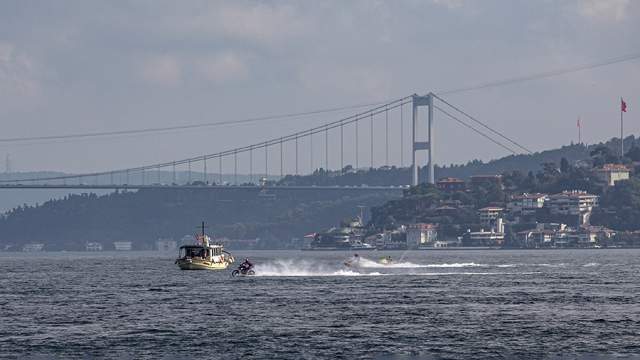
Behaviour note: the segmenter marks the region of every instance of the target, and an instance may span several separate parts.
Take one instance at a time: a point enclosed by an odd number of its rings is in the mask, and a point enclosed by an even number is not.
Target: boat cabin
[[[180,247],[179,252],[179,258],[201,258],[205,259],[210,258],[216,256],[220,256],[223,254],[223,250],[222,246],[211,246],[207,248],[200,245],[186,245]]]

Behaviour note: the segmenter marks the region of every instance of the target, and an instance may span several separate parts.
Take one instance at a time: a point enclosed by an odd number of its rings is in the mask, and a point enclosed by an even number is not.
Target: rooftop
[[[520,195],[515,195],[511,197],[512,200],[531,199],[537,199],[548,196],[547,194],[539,193],[534,193],[530,194],[528,193],[524,193]]]
[[[588,192],[581,190],[565,190],[563,192],[551,195],[550,197],[558,198],[567,197],[597,197],[597,195],[589,194]]]
[[[503,211],[503,208],[499,207],[485,207],[478,210],[479,211]]]
[[[605,172],[616,171],[620,171],[629,172],[630,170],[627,166],[622,164],[618,164],[608,163],[597,169],[595,170],[598,171]]]
[[[461,179],[452,177],[445,177],[447,178],[442,178],[437,181],[437,183],[464,183],[465,181]]]

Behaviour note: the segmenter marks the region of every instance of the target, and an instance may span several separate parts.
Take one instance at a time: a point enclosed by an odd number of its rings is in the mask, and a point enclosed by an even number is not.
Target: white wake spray
[[[418,264],[406,261],[398,262],[393,261],[389,263],[385,264],[381,262],[377,262],[360,256],[360,260],[353,262],[354,267],[371,268],[454,268],[477,267],[489,267],[494,265],[484,264],[478,264],[473,262],[465,263],[455,263],[433,264]],[[498,265],[499,267],[503,267],[505,265]],[[506,266],[514,266],[510,264]]]
[[[384,275],[378,272],[370,273],[363,273],[359,272],[355,269],[345,268],[340,264],[331,265],[305,260],[278,259],[271,262],[255,265],[256,276],[283,277],[316,276],[369,276]]]
[[[343,261],[327,262],[321,262],[317,260],[299,259],[278,259],[260,264],[256,264],[255,268],[256,276],[269,277],[310,277],[333,276],[348,276],[415,275],[439,276],[446,275],[492,275],[501,273],[471,272],[430,272],[421,271],[416,269],[444,269],[485,268],[498,268],[515,267],[517,264],[481,264],[472,262],[431,264],[418,264],[407,261],[386,263],[378,262],[361,256],[358,260],[351,258]]]

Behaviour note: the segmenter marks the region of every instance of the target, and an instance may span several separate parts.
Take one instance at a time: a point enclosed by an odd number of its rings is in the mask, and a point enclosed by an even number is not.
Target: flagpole
[[[621,161],[624,156],[624,147],[623,128],[623,114],[624,112],[622,107],[621,105],[620,118],[620,122],[621,126],[620,130],[621,138]],[[623,103],[623,99],[621,97],[621,104]]]
[[[578,121],[577,123],[578,127],[579,139],[578,144],[582,144],[581,135],[581,121],[580,117],[578,117]]]

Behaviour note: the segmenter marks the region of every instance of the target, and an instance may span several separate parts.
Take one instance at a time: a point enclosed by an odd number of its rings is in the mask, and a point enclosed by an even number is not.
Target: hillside
[[[209,232],[217,237],[226,237],[236,239],[263,239],[262,248],[277,248],[285,246],[293,237],[302,238],[305,234],[335,225],[339,220],[356,215],[360,205],[372,207],[399,196],[387,193],[326,191],[294,191],[264,194],[256,190],[220,190],[204,189],[156,189],[133,192],[118,192],[100,196],[93,194],[71,195],[59,200],[52,200],[37,206],[23,206],[13,210],[0,219],[0,250],[9,245],[19,249],[24,243],[37,242],[45,243],[48,249],[83,250],[86,242],[96,241],[104,244],[107,250],[113,241],[132,241],[135,249],[151,249],[158,238],[171,238],[178,240],[187,235],[196,233],[199,221],[206,221],[209,226]]]
[[[117,192],[103,195],[89,194],[72,194],[35,205],[21,205],[0,216],[0,249],[10,245],[17,247],[30,242],[44,242],[49,249],[81,250],[86,242],[95,241],[106,243],[123,240],[132,241],[137,249],[149,249],[159,237],[179,239],[185,235],[194,233],[196,224],[203,220],[211,225],[210,232],[218,236],[240,239],[262,238],[262,248],[284,247],[291,238],[300,238],[307,233],[324,229],[356,214],[358,206],[375,207],[373,225],[385,226],[389,219],[404,220],[417,219],[415,214],[406,211],[419,205],[411,200],[393,202],[399,195],[370,192],[324,191],[291,191],[264,195],[257,188],[252,190],[216,190],[214,186],[200,189],[152,189],[135,192]],[[436,177],[452,176],[466,178],[475,174],[506,174],[505,183],[513,183],[517,191],[559,191],[575,184],[587,190],[591,184],[578,165],[574,170],[549,180],[545,172],[564,162],[574,164],[592,159],[591,154],[598,146],[574,145],[527,155],[510,156],[485,163],[477,160],[458,166],[438,167]],[[287,176],[278,182],[282,185],[403,185],[408,183],[409,169],[385,168],[357,171],[347,168],[345,175],[320,169],[310,176]],[[628,137],[625,146],[640,159],[640,145],[634,137]],[[459,199],[470,203],[488,203],[493,200],[485,194],[478,194],[477,199]],[[608,157],[615,153],[620,141],[611,140],[599,148],[609,148]],[[465,219],[452,219],[461,222],[474,222],[472,213],[460,215]],[[628,217],[618,217],[617,222],[627,224],[625,228],[632,228]],[[600,221],[608,224],[608,218]],[[543,164],[557,164],[550,167]]]
[[[560,148],[538,152],[532,154],[512,155],[486,162],[479,160],[472,160],[465,164],[444,166],[435,166],[435,179],[446,177],[456,177],[466,179],[473,175],[488,174],[501,174],[505,172],[519,171],[525,174],[531,172],[535,173],[543,169],[543,163],[554,163],[559,164],[562,158],[566,159],[572,164],[590,159],[590,153],[599,146],[606,146],[615,153],[619,150],[620,140],[615,138],[606,142],[591,145],[577,144],[566,145]],[[327,172],[322,169],[317,170],[313,175],[301,176],[287,176],[279,182],[285,185],[358,185],[365,184],[373,186],[378,185],[405,185],[410,183],[411,173],[409,168],[384,167],[375,169],[361,169],[355,170],[350,166],[346,166],[341,176],[340,171],[333,171]],[[640,146],[640,139],[636,139],[633,135],[625,138],[625,148],[629,149],[635,146]],[[426,166],[419,169],[420,180],[425,182],[427,175]]]

